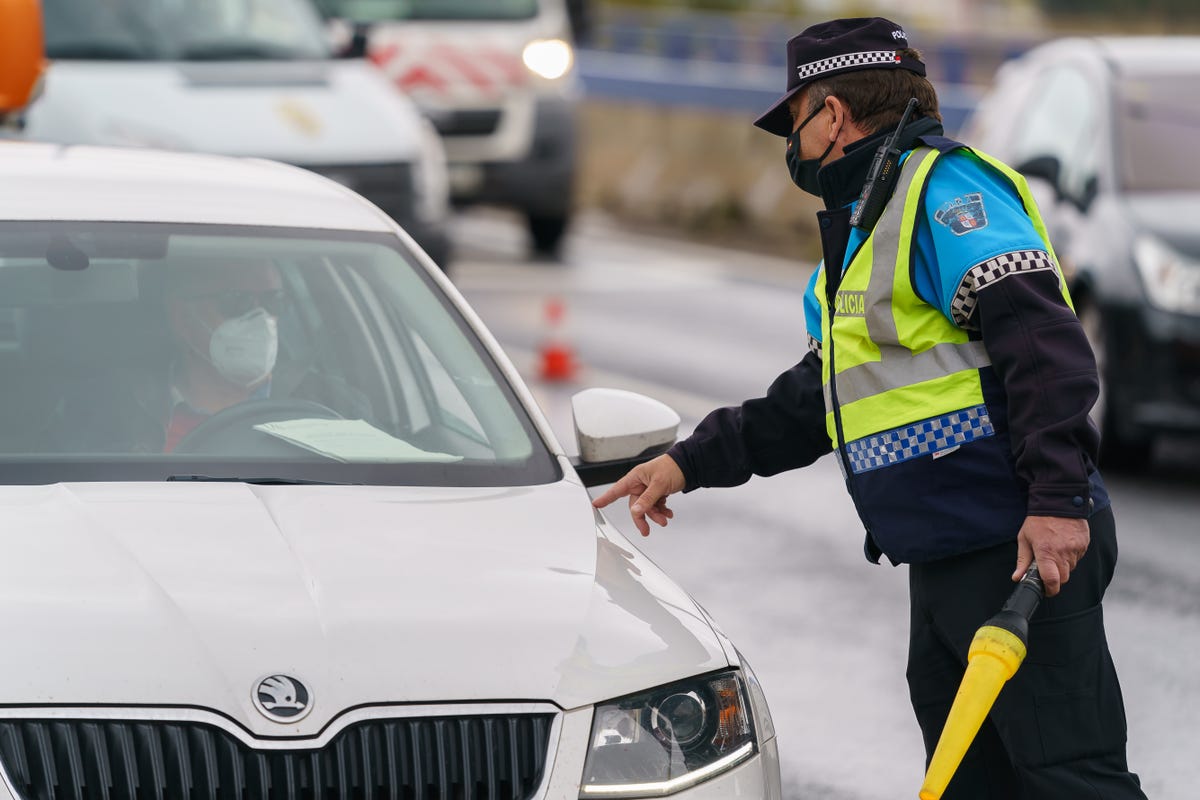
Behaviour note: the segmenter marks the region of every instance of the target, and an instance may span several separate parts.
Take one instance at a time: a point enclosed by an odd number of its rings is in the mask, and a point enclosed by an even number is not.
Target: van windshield
[[[42,0],[47,56],[52,59],[111,60],[239,60],[322,59],[330,56],[319,18],[306,0],[224,0],[205,2],[186,0]]]
[[[508,20],[527,19],[537,15],[538,0],[317,0],[318,7],[328,16],[348,19],[361,22],[372,22],[388,20]]]

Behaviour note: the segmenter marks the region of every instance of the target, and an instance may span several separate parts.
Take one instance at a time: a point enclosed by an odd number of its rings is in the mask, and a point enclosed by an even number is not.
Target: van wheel
[[[536,255],[544,257],[557,257],[560,253],[561,246],[569,223],[569,217],[565,214],[553,214],[547,215],[532,213],[527,213],[528,228],[531,236],[533,250]]]
[[[1092,302],[1080,305],[1079,318],[1095,356],[1100,386],[1099,394],[1090,414],[1101,434],[1100,465],[1106,469],[1122,472],[1132,472],[1149,466],[1153,453],[1153,439],[1149,434],[1129,435],[1122,430],[1116,419],[1115,409],[1120,407],[1115,401],[1107,373],[1108,356],[1102,317],[1100,312]]]

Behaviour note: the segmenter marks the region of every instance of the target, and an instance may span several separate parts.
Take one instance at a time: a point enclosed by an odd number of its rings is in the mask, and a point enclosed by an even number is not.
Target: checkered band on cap
[[[900,59],[895,50],[857,52],[840,55],[804,64],[798,65],[797,69],[799,79],[806,81],[823,74],[848,68],[860,68],[864,66],[899,63]]]
[[[992,436],[995,432],[985,406],[981,405],[865,437],[846,444],[846,450],[852,473],[857,474],[904,462],[925,455],[951,449],[967,442]]]

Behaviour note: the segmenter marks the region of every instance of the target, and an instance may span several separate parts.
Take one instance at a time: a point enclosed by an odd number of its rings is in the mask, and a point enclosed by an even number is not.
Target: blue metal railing
[[[588,46],[579,52],[579,70],[588,96],[675,106],[688,106],[750,114],[764,110],[785,90],[785,41],[807,23],[791,20],[686,12],[666,14],[623,9],[600,21]],[[960,127],[999,64],[1025,51],[1034,41],[975,37],[934,37],[913,30],[913,41],[930,43],[922,49],[937,91],[948,132]]]

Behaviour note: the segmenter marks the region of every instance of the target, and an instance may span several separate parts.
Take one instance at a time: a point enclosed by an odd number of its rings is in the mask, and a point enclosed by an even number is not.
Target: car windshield
[[[559,469],[507,381],[456,310],[395,236],[202,225],[57,223],[0,223],[0,414],[0,483],[190,479],[379,484],[508,486],[552,482]]]
[[[86,0],[42,0],[47,57],[54,59],[143,60],[255,60],[327,58],[330,52],[317,15],[306,0]]]
[[[1194,148],[1200,140],[1200,75],[1173,74],[1161,76],[1140,76],[1136,79],[1124,79],[1118,84],[1117,149],[1122,188],[1134,192],[1200,191],[1200,159],[1196,158]]]
[[[364,22],[413,19],[420,20],[511,20],[532,18],[537,12],[538,0],[317,0],[317,5],[326,16],[343,18]]]

